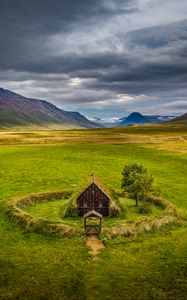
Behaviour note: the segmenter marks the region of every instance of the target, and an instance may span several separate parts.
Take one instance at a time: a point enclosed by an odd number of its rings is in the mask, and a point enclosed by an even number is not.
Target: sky
[[[187,0],[31,0],[0,0],[0,87],[10,89],[27,97],[48,100],[62,109],[78,111],[89,117],[99,117],[106,118],[126,116],[133,111],[138,111],[144,114],[180,115],[187,112]]]

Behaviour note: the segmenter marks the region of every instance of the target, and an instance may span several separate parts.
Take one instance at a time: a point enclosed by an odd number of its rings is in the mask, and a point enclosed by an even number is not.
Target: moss
[[[73,192],[75,193],[72,193],[71,198],[70,196],[69,202],[66,209],[64,213],[64,217],[76,217],[78,216],[78,212],[75,200],[77,195],[77,192]]]

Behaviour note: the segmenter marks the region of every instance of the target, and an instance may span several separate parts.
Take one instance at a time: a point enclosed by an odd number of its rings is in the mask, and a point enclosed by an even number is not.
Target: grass
[[[117,299],[139,299],[143,300],[150,299],[185,299],[186,287],[187,263],[187,253],[186,228],[180,228],[176,230],[163,231],[158,233],[146,234],[133,240],[131,239],[118,239],[108,242],[105,249],[102,252],[100,260],[94,264],[90,277],[89,269],[87,275],[87,284],[88,292],[93,296],[87,299],[99,299],[100,295],[105,295],[102,299],[106,300]]]
[[[73,226],[83,227],[83,219],[79,217],[64,217],[64,213],[68,203],[68,200],[61,199],[59,200],[48,201],[29,206],[25,208],[24,207],[24,211],[28,212],[32,217],[46,219],[52,221],[61,222],[61,223]],[[143,216],[146,217],[155,216],[159,215],[162,210],[159,206],[155,206],[154,204],[150,204],[151,212],[145,215],[139,214],[139,208],[141,205],[141,201],[139,207],[135,207],[134,200],[129,199],[125,198],[120,198],[120,201],[122,212],[119,218],[104,218],[103,222],[103,226],[119,226],[122,222],[127,220],[132,221]]]
[[[60,199],[61,200],[48,201],[41,203],[36,204],[32,206],[30,206],[25,209],[24,210],[34,217],[39,218],[41,218],[59,222],[62,221],[63,215],[65,211],[66,205],[68,204],[68,200]]]
[[[58,131],[24,132],[1,132],[0,139],[0,213],[0,299],[69,299],[91,300],[98,299],[110,300],[114,298],[118,300],[129,299],[185,299],[187,290],[186,285],[187,255],[186,226],[169,226],[159,231],[152,232],[131,238],[118,238],[107,241],[106,246],[102,251],[98,260],[93,261],[86,248],[84,238],[69,238],[59,239],[32,233],[23,233],[6,214],[7,204],[11,198],[18,197],[33,193],[76,188],[83,184],[88,175],[94,173],[106,184],[120,191],[121,172],[124,165],[131,162],[139,162],[145,165],[150,171],[155,179],[155,184],[161,189],[163,197],[169,200],[178,208],[187,214],[187,203],[186,199],[187,189],[187,159],[185,142],[186,128],[176,124],[175,127],[146,126],[117,129]],[[54,202],[50,201],[26,208],[35,216],[42,216],[57,219],[65,206],[67,200],[59,200]],[[133,205],[125,199],[120,199],[123,209],[123,215],[121,220],[127,218],[133,219],[138,217]],[[81,226],[82,220],[68,218],[63,221],[76,226]],[[160,214],[159,209],[153,207],[153,215]],[[115,221],[106,219],[107,227]],[[168,138],[175,146],[173,150],[169,145]],[[183,140],[183,146],[180,150],[181,136]]]
[[[84,244],[82,240],[78,239],[55,239],[34,235],[24,235],[14,231],[7,236],[3,235],[3,241],[1,241],[0,260],[1,269],[0,270],[1,286],[0,299],[73,299],[84,299],[85,295],[84,276],[84,271],[87,263],[90,259]]]
[[[120,184],[122,167],[126,164],[135,161],[144,164],[150,171],[154,177],[157,185],[162,191],[162,195],[174,203],[180,208],[187,210],[187,202],[186,198],[187,190],[186,180],[187,168],[187,157],[184,153],[161,151],[141,147],[138,145],[127,144],[121,145],[107,145],[88,144],[84,145],[59,145],[33,146],[16,146],[0,147],[1,168],[0,173],[0,188],[1,190],[0,199],[5,200],[15,196],[29,194],[27,193],[66,189],[72,189],[72,185],[78,186],[84,183],[85,179],[92,173],[96,174],[102,181],[118,190],[120,189]]]

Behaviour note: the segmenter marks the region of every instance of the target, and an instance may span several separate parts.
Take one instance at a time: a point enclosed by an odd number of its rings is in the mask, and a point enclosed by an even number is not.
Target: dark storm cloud
[[[145,93],[159,91],[170,90],[178,88],[186,87],[187,77],[187,20],[182,21],[169,24],[165,26],[161,26],[130,32],[127,35],[129,43],[128,46],[129,52],[125,51],[122,53],[112,54],[107,53],[102,56],[87,58],[82,62],[81,67],[86,69],[86,66],[94,66],[95,73],[97,69],[97,76],[98,82],[93,83],[92,87],[110,89],[120,92],[135,93]],[[83,74],[89,76],[89,70],[84,73],[77,68],[76,76],[80,76]]]
[[[98,4],[96,6],[94,0],[82,0],[78,1],[70,0],[66,1],[60,0],[34,0],[30,1],[20,0],[1,0],[1,16],[0,24],[5,30],[5,36],[7,31],[10,35],[10,37],[15,35],[13,34],[19,34],[17,37],[19,38],[23,36],[26,37],[27,35],[35,37],[39,35],[53,33],[58,32],[62,30],[66,30],[71,29],[71,23],[75,22],[84,18],[89,18],[90,16],[97,15],[98,12],[102,13],[106,12],[102,6],[102,1],[97,1]]]
[[[79,56],[70,49],[71,54],[54,55],[51,51],[47,42],[47,38],[54,34],[70,32],[74,30],[74,26],[78,27],[92,19],[97,22],[101,19],[107,21],[113,15],[125,13],[131,13],[137,9],[135,5],[136,1],[129,0],[123,1],[119,0],[114,2],[109,0],[105,1],[99,0],[81,0],[77,1],[71,0],[66,1],[60,0],[34,0],[30,1],[20,0],[0,0],[1,9],[0,28],[0,38],[1,42],[0,55],[0,67],[2,70],[13,69],[19,71],[23,71],[41,73],[58,73],[101,68],[105,63],[105,68],[112,57],[106,56],[104,62],[103,57],[92,56],[94,57]]]
[[[94,105],[90,109],[102,102],[105,108],[118,106],[120,111],[122,105],[130,105],[137,107],[138,95],[144,106],[151,106],[151,101],[166,105],[164,109],[175,106],[169,106],[170,100],[174,103],[178,100],[183,102],[179,105],[181,109],[185,107],[184,103],[187,91],[187,21],[183,17],[183,12],[187,11],[187,5],[185,1],[181,0],[181,5],[183,9],[176,5],[174,0],[167,1],[160,5],[160,1],[156,2],[152,0],[67,0],[0,0],[1,17],[0,22],[0,85],[10,88],[25,95],[49,99],[59,105],[77,104],[77,108],[86,103]],[[164,20],[161,19],[162,10],[164,14]],[[147,96],[142,100],[142,94]]]
[[[152,49],[161,47],[166,46],[175,42],[187,41],[187,20],[183,20],[179,22],[176,22],[162,26],[158,26],[146,28],[141,29],[130,32],[127,34],[127,38],[130,46],[134,47],[134,45],[143,46],[147,47]]]
[[[175,34],[175,39],[171,37],[174,26],[179,27],[183,24],[187,24],[187,22],[172,24],[169,32],[169,24],[167,27],[168,35],[163,34],[164,30],[162,30],[162,40],[165,40],[165,45],[155,50],[153,49],[149,50],[150,47],[153,48],[152,37],[147,45],[142,46],[143,42],[138,45],[138,40],[135,40],[134,48],[132,43],[128,46],[132,49],[130,52],[118,53],[115,54],[107,53],[101,56],[85,57],[79,60],[79,64],[73,74],[74,76],[81,77],[97,78],[97,82],[91,83],[93,89],[103,88],[120,92],[133,93],[146,93],[158,91],[171,90],[175,90],[178,88],[186,87],[187,77],[187,41],[185,41],[185,34],[183,34],[182,40],[179,31],[179,35]],[[154,28],[151,36],[155,36],[155,31],[159,32],[162,28],[159,26],[158,28]],[[136,31],[130,34],[134,36],[138,33]],[[68,71],[73,71],[70,66]],[[162,29],[166,29],[164,25]],[[182,33],[186,33],[184,29]]]
[[[38,60],[46,56],[50,56],[46,43],[46,38],[51,35],[64,32],[66,33],[74,30],[74,26],[81,26],[81,24],[86,24],[92,19],[97,22],[101,19],[108,20],[111,16],[126,13],[130,13],[136,10],[134,5],[137,1],[127,0],[123,1],[119,0],[115,1],[93,0],[81,0],[77,1],[73,0],[34,0],[30,1],[22,0],[0,0],[0,8],[1,12],[0,25],[0,39],[1,43],[0,56],[0,67],[3,69],[7,69],[11,68],[20,70],[21,69],[29,70],[31,68],[30,64],[37,66]]]

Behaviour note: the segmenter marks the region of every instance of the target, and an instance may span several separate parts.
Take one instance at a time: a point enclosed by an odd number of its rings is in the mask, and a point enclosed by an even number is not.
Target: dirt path
[[[101,292],[102,288],[102,279],[100,275],[101,274],[100,269],[101,268],[100,259],[103,259],[98,256],[100,250],[104,248],[103,241],[99,240],[97,236],[91,236],[87,239],[86,244],[90,249],[89,253],[92,257],[92,260],[90,260],[89,264],[85,278],[86,278],[85,287],[86,285],[86,300],[91,300],[100,299]]]
[[[101,240],[100,240],[95,236],[91,236],[87,239],[86,244],[86,245],[90,247],[92,250],[91,249],[90,254],[97,255],[99,251],[103,248],[104,248],[104,246]]]

